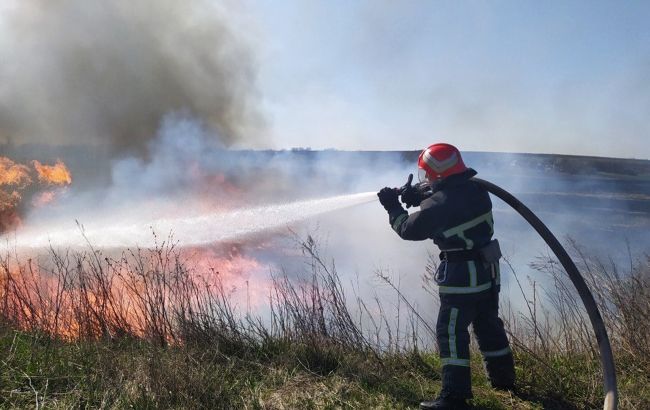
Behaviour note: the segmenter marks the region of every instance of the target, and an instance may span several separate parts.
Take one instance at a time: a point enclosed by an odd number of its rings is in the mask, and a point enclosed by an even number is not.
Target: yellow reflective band
[[[404,213],[397,217],[392,226],[393,230],[397,231],[399,227],[400,227],[404,220],[408,218],[408,214],[406,213]]]
[[[448,326],[449,344],[449,349],[451,358],[457,358],[456,341],[456,336],[455,332],[458,313],[458,308],[452,308],[450,312],[450,317]]]
[[[481,223],[485,222],[489,225],[490,229],[490,235],[494,234],[493,233],[493,220],[492,211],[489,212],[457,226],[450,228],[443,232],[443,236],[447,238],[455,235],[464,240],[466,244],[466,249],[472,249],[474,244],[473,245],[473,241],[465,237],[465,231],[478,225]]]
[[[469,367],[470,365],[470,360],[468,359],[448,358],[443,358],[442,357],[441,362],[443,366],[448,365],[453,365],[458,366]]]
[[[488,282],[481,285],[475,286],[458,287],[448,286],[439,286],[439,292],[449,294],[468,294],[481,292],[491,288],[491,282]]]
[[[506,348],[494,351],[481,351],[482,355],[485,357],[495,357],[504,356],[511,353],[511,349],[508,345]]]
[[[501,284],[500,265],[499,262],[496,262],[496,284],[499,285]]]
[[[469,281],[469,286],[472,287],[476,287],[477,285],[477,276],[476,265],[474,261],[468,261]]]

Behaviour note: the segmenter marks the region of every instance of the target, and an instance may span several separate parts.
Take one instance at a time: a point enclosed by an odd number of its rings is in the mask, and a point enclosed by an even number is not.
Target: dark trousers
[[[471,323],[484,359],[488,376],[493,386],[498,387],[511,387],[514,383],[514,366],[512,354],[502,321],[498,316],[498,302],[492,292],[488,291],[476,294],[458,295],[440,294],[441,304],[437,324],[437,339],[442,365],[442,388],[441,395],[465,398],[471,398],[470,352],[469,347],[470,339],[468,328]]]

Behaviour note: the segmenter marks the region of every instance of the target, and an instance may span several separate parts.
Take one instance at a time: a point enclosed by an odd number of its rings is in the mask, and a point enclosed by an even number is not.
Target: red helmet
[[[433,181],[445,178],[451,175],[463,172],[467,169],[463,161],[460,153],[458,149],[452,145],[444,143],[438,143],[429,146],[419,155],[418,164],[420,180],[424,180]]]

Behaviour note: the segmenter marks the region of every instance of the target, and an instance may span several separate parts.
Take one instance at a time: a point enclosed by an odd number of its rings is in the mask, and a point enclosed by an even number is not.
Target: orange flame
[[[0,299],[4,301],[0,306],[0,317],[23,330],[39,331],[68,340],[87,338],[111,337],[122,334],[145,338],[157,337],[156,341],[171,343],[183,342],[174,335],[180,329],[170,320],[175,313],[195,309],[200,316],[204,302],[227,299],[234,307],[252,309],[260,308],[269,293],[271,283],[267,280],[256,278],[249,284],[251,272],[262,268],[257,260],[232,251],[220,256],[219,250],[208,250],[197,255],[192,250],[189,260],[174,248],[162,246],[158,248],[124,254],[116,259],[106,255],[98,260],[102,265],[83,259],[81,253],[74,256],[80,261],[73,274],[68,266],[34,264],[30,257],[24,262],[12,257],[0,258]],[[53,250],[51,256],[57,257]]]
[[[10,159],[5,157],[0,157],[0,186],[4,185],[25,186],[31,184],[31,179],[29,175],[29,170],[27,166],[16,163]]]
[[[9,158],[0,156],[0,234],[8,230],[13,229],[21,225],[20,212],[24,207],[21,201],[25,196],[25,203],[35,206],[42,206],[51,202],[56,198],[57,191],[49,191],[38,194],[38,189],[30,188],[35,180],[42,185],[62,187],[70,184],[72,180],[70,172],[61,160],[57,160],[54,165],[45,165],[38,161],[32,161],[33,169],[26,165],[19,164]]]
[[[32,162],[38,174],[38,180],[42,183],[53,185],[69,185],[72,181],[71,174],[63,162],[59,158],[55,164],[51,166],[42,164],[36,160]]]

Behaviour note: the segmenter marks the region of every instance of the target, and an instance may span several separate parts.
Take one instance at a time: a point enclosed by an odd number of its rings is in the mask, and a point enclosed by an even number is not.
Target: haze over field
[[[356,201],[320,202],[308,212],[290,207],[311,201],[401,185],[416,166],[412,153],[442,139],[455,144],[463,151],[535,152],[649,158],[650,74],[650,36],[648,3],[556,3],[544,7],[520,3],[481,4],[452,2],[280,4],[261,0],[237,2],[150,0],[136,4],[123,0],[95,3],[78,0],[51,2],[5,0],[0,9],[0,140],[3,173],[20,176],[0,179],[0,220],[6,246],[28,243],[63,247],[85,243],[76,220],[100,247],[146,246],[151,227],[163,237],[175,232],[182,246],[236,247],[276,269],[294,263],[283,238],[288,225],[304,234],[319,231],[342,270],[367,276],[387,266],[418,281],[433,246],[400,241],[388,227],[385,214],[377,203],[344,208]],[[468,164],[536,205],[559,236],[570,235],[591,247],[620,253],[626,237],[642,248],[647,245],[648,161],[632,161],[608,171],[579,160],[570,172],[559,172],[550,160],[540,166],[513,154],[494,156],[467,153]],[[497,203],[497,233],[521,268],[542,250]],[[353,153],[236,151],[232,148],[303,147],[351,149]],[[71,177],[56,183],[40,177],[37,165],[70,171]],[[241,216],[258,212],[263,220]],[[283,209],[283,215],[259,210]]]
[[[430,241],[415,243],[400,240],[389,227],[386,214],[373,195],[382,185],[399,186],[414,169],[414,158],[418,152],[398,153],[290,151],[262,152],[224,150],[192,120],[175,118],[156,139],[148,162],[135,157],[95,165],[112,175],[109,184],[93,173],[84,174],[85,164],[70,167],[75,182],[60,193],[56,202],[45,207],[35,208],[25,214],[24,226],[3,238],[4,244],[24,255],[27,247],[63,249],[88,247],[82,231],[92,245],[114,253],[122,248],[149,247],[168,238],[169,234],[199,267],[216,266],[228,279],[229,285],[264,297],[269,271],[285,270],[300,277],[305,268],[289,228],[303,238],[312,235],[322,248],[323,254],[334,260],[346,286],[360,279],[357,292],[368,297],[388,291],[376,278],[376,271],[384,271],[410,285],[401,290],[433,320],[435,316],[435,300],[423,289],[426,264],[437,257],[437,250]],[[616,262],[626,258],[628,243],[635,254],[650,243],[650,197],[650,162],[487,153],[466,153],[465,160],[479,171],[479,175],[513,192],[536,212],[562,241],[569,236],[590,252],[611,256]],[[549,254],[545,245],[519,216],[495,198],[495,230],[507,257],[519,274],[540,282],[543,277],[527,266],[535,258]],[[504,276],[504,291],[516,305],[521,295],[508,272]],[[357,166],[366,163],[383,164],[381,172],[370,172]],[[132,175],[138,176],[135,186]]]

